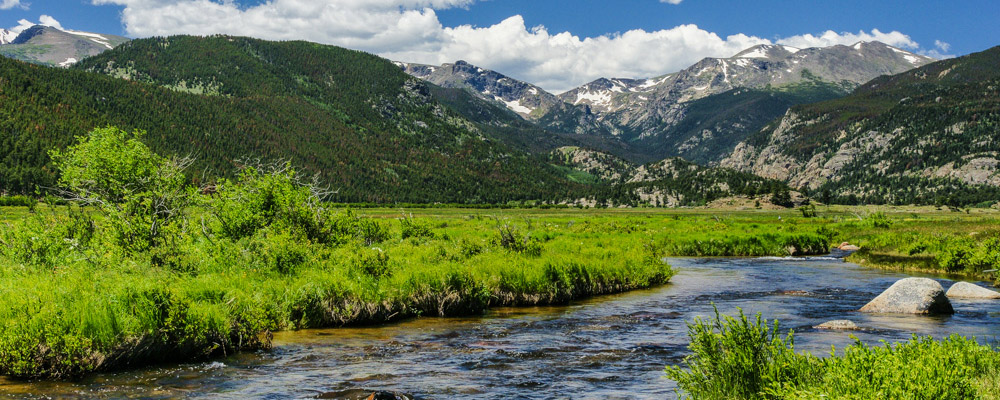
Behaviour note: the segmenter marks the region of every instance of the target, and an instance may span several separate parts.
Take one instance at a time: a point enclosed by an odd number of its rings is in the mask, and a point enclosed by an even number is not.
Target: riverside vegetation
[[[0,372],[11,376],[61,378],[155,362],[196,359],[270,346],[270,331],[381,322],[422,315],[456,315],[480,313],[492,306],[564,303],[578,297],[630,290],[667,283],[673,273],[663,256],[775,256],[821,254],[840,241],[862,244],[859,261],[866,264],[986,277],[980,270],[995,265],[1000,226],[991,212],[932,211],[909,214],[892,210],[863,214],[852,208],[810,207],[809,212],[628,209],[535,209],[501,210],[445,208],[352,210],[320,201],[325,193],[286,165],[243,168],[234,178],[200,190],[188,186],[183,172],[188,160],[161,158],[140,142],[139,134],[101,127],[66,150],[53,152],[64,193],[39,204],[31,197],[9,198],[0,212],[0,321]],[[969,250],[957,256],[950,243],[964,243]],[[875,255],[891,256],[893,263],[878,264]]]
[[[645,230],[611,230],[588,224],[555,224],[480,217],[434,221],[397,215],[397,220],[363,217],[347,209],[331,209],[321,202],[322,191],[304,183],[291,167],[244,168],[234,180],[219,180],[212,194],[185,186],[184,160],[166,159],[154,154],[133,135],[112,127],[95,130],[65,151],[52,153],[71,204],[64,206],[37,206],[35,211],[3,216],[0,237],[0,373],[13,376],[60,378],[160,361],[193,359],[270,346],[270,331],[378,322],[421,315],[454,315],[480,313],[490,306],[563,303],[577,297],[648,287],[667,282],[673,273],[660,248],[646,239]]]
[[[954,335],[943,340],[915,337],[908,342],[871,347],[859,341],[842,350],[838,356],[835,348],[829,358],[819,358],[807,353],[795,353],[793,332],[782,335],[777,321],[765,321],[759,314],[750,319],[740,311],[739,317],[721,316],[717,312],[713,319],[700,319],[689,325],[690,349],[692,354],[683,361],[685,368],[674,366],[666,368],[667,377],[676,381],[688,397],[699,399],[807,399],[830,398],[869,399],[1000,399],[1000,354],[992,347],[979,344],[974,340]]]

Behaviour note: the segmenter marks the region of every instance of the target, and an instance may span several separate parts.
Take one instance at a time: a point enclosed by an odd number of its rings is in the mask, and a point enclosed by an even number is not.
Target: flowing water
[[[738,308],[780,320],[783,328],[795,329],[796,348],[820,355],[853,343],[852,334],[869,343],[906,340],[913,334],[941,337],[956,333],[992,342],[1000,331],[1000,301],[952,301],[957,314],[943,317],[862,314],[855,311],[897,280],[907,275],[862,268],[832,257],[786,259],[669,259],[679,273],[668,286],[590,299],[564,306],[496,309],[478,318],[422,318],[379,326],[276,333],[273,351],[246,353],[210,362],[160,366],[134,371],[93,375],[80,382],[25,382],[0,380],[0,396],[47,398],[297,398],[350,396],[358,389],[395,391],[421,398],[674,398],[674,385],[663,376],[664,365],[677,364],[686,354],[686,323],[697,317],[713,316],[713,304],[724,314],[734,314]],[[812,326],[833,319],[850,319],[866,330],[850,332],[816,330]],[[951,282],[941,279],[946,289]]]

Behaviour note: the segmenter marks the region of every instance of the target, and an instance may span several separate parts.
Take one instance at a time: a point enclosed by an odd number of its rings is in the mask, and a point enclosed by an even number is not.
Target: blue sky
[[[279,0],[267,1],[153,0],[0,0],[0,27],[13,28],[23,19],[37,23],[42,15],[51,16],[65,28],[136,37],[156,35],[228,33],[279,40],[302,39],[370,51],[395,60],[435,64],[462,59],[535,83],[556,92],[602,77],[648,77],[676,71],[704,57],[726,57],[754,44],[779,43],[802,47],[852,43],[859,40],[879,40],[913,52],[935,56],[962,55],[1000,44],[1000,1],[979,0],[950,2],[930,1],[729,1],[683,0],[678,4],[657,0]]]

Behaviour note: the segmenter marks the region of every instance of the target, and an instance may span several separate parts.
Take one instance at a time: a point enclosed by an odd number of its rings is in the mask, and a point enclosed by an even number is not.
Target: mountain
[[[860,42],[852,46],[837,46],[801,49],[778,45],[762,45],[751,47],[730,58],[706,58],[682,71],[654,78],[637,80],[621,79],[600,79],[559,95],[563,100],[572,104],[587,104],[604,118],[613,120],[636,137],[655,136],[678,121],[684,114],[683,103],[738,88],[762,89],[815,80],[842,85],[845,92],[880,75],[898,73],[934,61],[930,58],[918,55],[877,42]]]
[[[791,186],[804,188],[826,201],[899,204],[920,203],[964,205],[996,201],[1000,196],[1000,141],[996,140],[1000,122],[1000,47],[994,47],[986,51],[930,64],[899,74],[877,78],[859,87],[849,96],[835,100],[793,107],[783,117],[740,143],[721,165],[788,182]]]
[[[274,42],[231,36],[194,37],[179,36],[135,40],[81,61],[69,69],[49,68],[0,57],[0,133],[0,193],[32,193],[36,187],[54,187],[55,177],[47,150],[63,147],[95,127],[110,124],[126,129],[147,129],[144,141],[160,154],[190,156],[197,160],[189,174],[196,182],[209,182],[220,176],[231,176],[241,164],[288,161],[336,192],[330,200],[348,202],[431,202],[500,203],[513,200],[564,198],[581,186],[565,179],[562,171],[508,146],[432,98],[430,86],[407,75],[389,61],[361,52],[304,42]]]
[[[560,95],[563,100],[576,105],[587,105],[598,114],[598,121],[614,127],[617,134],[657,157],[681,156],[704,163],[715,163],[730,153],[736,144],[774,119],[781,116],[792,105],[836,98],[847,94],[857,86],[881,75],[903,72],[934,60],[877,42],[860,42],[851,46],[837,46],[801,49],[777,45],[760,45],[745,50],[730,58],[707,58],[681,71],[655,78],[635,80],[621,79],[601,79]]]
[[[789,187],[778,180],[762,178],[752,174],[727,168],[701,166],[676,157],[639,165],[603,152],[575,147],[562,147],[549,154],[554,164],[574,170],[569,175],[570,179],[582,183],[604,183],[595,186],[584,196],[573,201],[577,204],[617,206],[701,206],[723,198],[741,197],[753,199],[766,198],[777,191],[790,191]]]
[[[12,32],[4,30],[0,33],[0,54],[7,57],[40,64],[66,67],[86,57],[99,54],[129,40],[123,37],[70,30],[61,30],[55,27],[36,25],[22,31],[11,39]]]
[[[680,156],[701,163],[717,163],[731,152],[737,143],[783,114],[793,105],[832,99],[843,96],[859,85],[881,75],[902,72],[934,60],[877,42],[860,42],[853,45],[802,49],[778,45],[755,46],[728,58],[707,58],[681,71],[649,79],[599,79],[556,96],[536,86],[463,62],[438,66],[397,63],[409,74],[442,86],[466,89],[478,96],[504,105],[544,129],[553,132],[619,139],[634,161]]]
[[[434,66],[396,62],[406,73],[442,87],[468,89],[482,98],[498,102],[527,119],[532,119],[547,112],[550,108],[562,106],[562,101],[557,97],[536,86],[511,78],[499,73],[472,65],[464,61],[458,61],[453,64],[444,64],[440,66]]]

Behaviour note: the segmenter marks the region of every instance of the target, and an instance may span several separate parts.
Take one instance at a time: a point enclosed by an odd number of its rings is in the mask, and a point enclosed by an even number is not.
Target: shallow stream
[[[679,273],[668,286],[579,301],[566,306],[494,309],[485,316],[470,318],[422,318],[379,326],[276,333],[273,351],[248,353],[208,362],[160,366],[133,371],[93,375],[80,382],[25,382],[0,379],[0,396],[46,398],[305,398],[355,393],[355,389],[398,391],[422,398],[474,398],[497,399],[524,398],[674,398],[674,385],[664,377],[663,366],[678,363],[686,353],[687,335],[686,324],[695,318],[712,316],[714,303],[723,314],[734,314],[738,306],[749,314],[760,312],[768,319],[779,318],[783,329],[795,329],[796,348],[821,355],[853,343],[852,334],[868,343],[905,340],[915,334],[943,337],[956,332],[991,343],[1000,332],[1000,301],[952,301],[957,314],[945,317],[864,315],[855,311],[897,280],[908,275],[863,268],[832,257],[803,258],[721,259],[669,259]],[[851,332],[816,330],[812,326],[833,319],[850,319],[867,330]],[[940,278],[946,289],[951,282]]]

